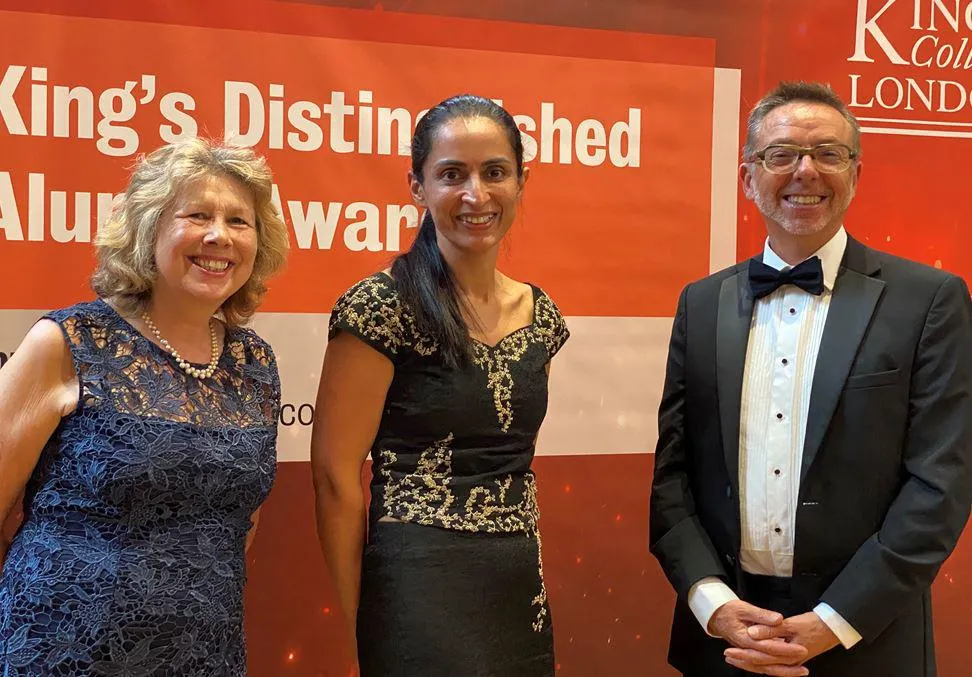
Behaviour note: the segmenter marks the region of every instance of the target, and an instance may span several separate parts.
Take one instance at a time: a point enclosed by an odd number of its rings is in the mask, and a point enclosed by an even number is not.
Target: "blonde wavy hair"
[[[100,297],[111,302],[122,314],[139,314],[147,307],[158,272],[154,255],[159,219],[185,185],[207,176],[221,176],[236,179],[251,191],[254,202],[258,243],[252,274],[245,284],[224,302],[220,310],[229,325],[245,324],[255,312],[267,290],[266,281],[283,268],[289,246],[287,227],[272,202],[272,174],[265,160],[250,149],[227,145],[215,140],[192,138],[165,145],[138,159],[127,187],[114,203],[111,215],[95,239],[97,266],[91,278],[91,286]]]

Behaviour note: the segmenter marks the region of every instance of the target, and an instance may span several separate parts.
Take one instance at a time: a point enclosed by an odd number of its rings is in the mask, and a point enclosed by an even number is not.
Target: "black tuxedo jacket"
[[[809,612],[820,600],[830,605],[864,637],[851,651],[839,646],[807,664],[814,676],[926,677],[935,674],[929,586],[966,525],[972,503],[972,306],[966,284],[955,275],[873,250],[849,238],[836,280],[812,384],[796,518],[793,583],[796,596]],[[659,434],[651,496],[650,547],[678,594],[668,660],[686,674],[733,675],[722,659],[725,642],[708,637],[684,603],[691,585],[706,576],[718,576],[746,599],[740,566],[740,506],[738,500],[738,448],[742,381],[753,308],[747,261],[685,287],[680,297],[672,334],[659,421]]]

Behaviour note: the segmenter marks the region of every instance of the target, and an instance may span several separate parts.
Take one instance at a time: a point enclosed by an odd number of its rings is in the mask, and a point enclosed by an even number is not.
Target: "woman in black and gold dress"
[[[527,176],[520,133],[508,112],[488,99],[464,94],[439,103],[420,120],[413,137],[410,183],[413,200],[427,210],[414,245],[387,270],[364,279],[345,293],[333,309],[313,434],[312,450],[320,541],[356,646],[362,677],[550,677],[554,672],[552,627],[542,571],[535,479],[530,469],[538,430],[546,412],[549,362],[569,336],[562,315],[542,289],[510,279],[496,269],[499,244],[512,224]],[[361,471],[369,452],[373,459],[370,508],[366,520]]]

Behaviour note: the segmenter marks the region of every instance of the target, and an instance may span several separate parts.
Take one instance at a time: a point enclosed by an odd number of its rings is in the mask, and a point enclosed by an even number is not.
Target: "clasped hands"
[[[815,612],[810,612],[786,618],[782,614],[757,607],[741,600],[733,600],[722,605],[711,617],[708,629],[710,634],[723,638],[731,645],[724,653],[726,662],[733,666],[753,673],[769,675],[773,677],[803,677],[810,673],[803,663],[839,644],[839,640]]]

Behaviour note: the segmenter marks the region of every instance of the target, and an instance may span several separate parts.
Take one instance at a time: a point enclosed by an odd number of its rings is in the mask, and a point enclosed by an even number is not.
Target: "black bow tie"
[[[781,286],[787,284],[792,284],[814,295],[820,295],[824,290],[822,266],[819,258],[814,256],[787,270],[779,271],[755,259],[751,260],[749,264],[749,282],[754,298],[758,299],[771,293]]]

